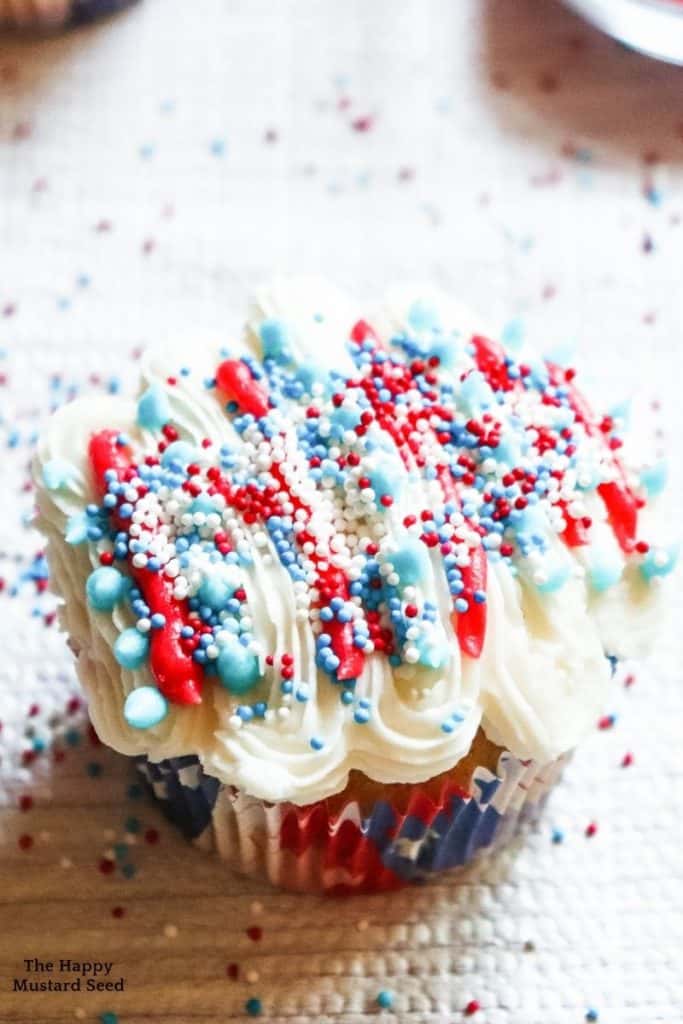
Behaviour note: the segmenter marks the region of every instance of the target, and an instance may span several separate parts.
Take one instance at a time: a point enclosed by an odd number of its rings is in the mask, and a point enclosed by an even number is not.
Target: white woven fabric
[[[9,582],[0,597],[1,781],[6,796],[28,778],[16,759],[31,701],[41,701],[39,729],[76,685],[61,637],[41,624],[29,584],[16,599],[6,593],[39,542],[21,525],[31,497],[21,492],[31,437],[50,405],[50,374],[88,386],[89,373],[133,379],[132,350],[155,338],[225,330],[252,284],[279,270],[320,271],[368,296],[393,280],[436,279],[500,325],[516,317],[541,348],[577,342],[581,365],[599,376],[607,402],[631,391],[661,399],[663,428],[678,449],[683,431],[683,289],[683,195],[680,75],[618,49],[552,3],[462,0],[247,2],[148,0],[108,25],[41,43],[11,42],[0,50],[0,344],[9,385],[0,389],[2,477],[0,575]],[[371,1003],[380,986],[394,990],[396,1021],[459,1021],[469,999],[481,1002],[475,1024],[577,1024],[592,1005],[609,1024],[683,1021],[683,844],[681,603],[678,599],[652,666],[629,688],[615,687],[616,726],[588,739],[550,803],[543,826],[510,853],[474,870],[461,885],[447,880],[416,891],[344,905],[312,903],[307,913],[296,897],[267,893],[264,926],[299,913],[305,962],[263,957],[259,992],[267,1020],[355,1022],[377,1014]],[[681,509],[680,472],[672,488],[672,508]],[[564,843],[551,843],[552,827],[564,829]],[[635,754],[632,767],[619,767],[627,750]],[[590,820],[599,824],[595,837],[583,835]]]

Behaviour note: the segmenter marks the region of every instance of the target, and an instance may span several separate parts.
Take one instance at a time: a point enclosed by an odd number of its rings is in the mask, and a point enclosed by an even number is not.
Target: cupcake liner
[[[302,807],[290,803],[270,804],[244,794],[206,774],[197,759],[191,756],[154,763],[143,757],[136,763],[168,818],[203,849],[214,850],[235,870],[290,890],[341,894],[387,890],[425,879],[437,872],[467,865],[480,853],[497,849],[514,835],[522,821],[535,819],[568,759],[568,754],[545,766],[518,759],[508,752],[501,753],[495,774],[483,766],[474,769],[471,793],[447,786],[437,801],[416,784],[405,810],[399,810],[388,801],[378,800],[368,813],[362,813],[356,800],[342,805],[325,801]]]
[[[68,24],[80,24],[113,14],[138,1],[136,0],[0,0],[0,27],[29,28],[36,28],[45,30],[61,28]]]

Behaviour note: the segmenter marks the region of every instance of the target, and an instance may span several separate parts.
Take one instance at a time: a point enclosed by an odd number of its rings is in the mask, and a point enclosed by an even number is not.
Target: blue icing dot
[[[42,469],[42,475],[45,486],[50,490],[57,490],[67,485],[72,482],[77,474],[77,469],[73,464],[63,459],[55,458],[45,463]]]
[[[409,324],[413,329],[418,331],[425,330],[432,330],[440,327],[440,318],[438,312],[432,303],[422,299],[417,299],[411,306],[408,312],[407,319]]]
[[[405,472],[403,467],[398,461],[391,459],[382,459],[373,467],[368,469],[368,475],[378,503],[381,496],[388,495],[395,499],[400,495],[405,479]]]
[[[65,535],[66,542],[72,545],[77,545],[85,542],[88,538],[88,529],[90,522],[85,513],[80,513],[72,516],[67,520]]]
[[[428,551],[423,543],[407,535],[400,543],[399,547],[395,551],[391,551],[388,556],[400,580],[401,586],[410,586],[424,581],[430,572],[430,561]]]
[[[559,430],[571,426],[575,418],[573,410],[569,407],[564,406],[555,409],[552,414],[553,426]]]
[[[415,645],[419,653],[419,664],[425,667],[436,669],[442,668],[448,660],[449,649],[445,634],[442,629],[433,629],[416,640]]]
[[[319,365],[312,361],[307,361],[306,363],[299,366],[296,371],[296,376],[309,394],[312,388],[315,383],[326,383],[328,380],[328,375],[324,369]]]
[[[653,465],[643,468],[640,473],[640,482],[647,492],[648,496],[655,497],[662,493],[666,485],[668,477],[668,463],[663,460]]]
[[[346,403],[331,412],[330,417],[333,423],[339,426],[343,431],[352,430],[360,424],[361,418],[361,408],[355,403]]]
[[[255,655],[231,636],[221,647],[217,660],[218,675],[223,686],[233,694],[243,694],[252,688],[259,680],[261,676],[258,661]]]
[[[546,579],[540,583],[534,581],[535,585],[540,593],[552,593],[558,590],[565,584],[569,577],[571,572],[571,566],[567,560],[561,559],[550,559],[547,554],[544,560],[543,569]]]
[[[640,572],[649,583],[654,577],[668,575],[674,568],[678,560],[679,552],[679,545],[677,541],[665,546],[652,547],[645,556],[640,566]]]
[[[580,465],[577,480],[577,488],[583,491],[594,491],[602,481],[602,475],[597,465],[592,466]]]
[[[163,388],[157,384],[152,384],[140,397],[137,408],[137,422],[143,428],[149,430],[158,430],[172,419],[172,410],[167,396]]]
[[[623,430],[629,426],[631,415],[631,399],[626,399],[617,403],[609,409],[609,415],[615,420],[619,421],[618,426]]]
[[[619,555],[606,549],[597,549],[592,553],[588,571],[591,588],[600,594],[617,583],[621,579],[623,568],[623,561]]]
[[[212,496],[205,494],[199,494],[191,503],[189,507],[189,512],[192,513],[200,512],[207,515],[217,511],[217,507]]]
[[[101,566],[93,571],[89,576],[86,583],[86,593],[90,605],[97,611],[111,611],[115,605],[124,595],[127,589],[127,580],[116,568],[105,566]]]
[[[523,345],[524,337],[524,328],[521,319],[514,319],[507,322],[504,326],[502,331],[501,340],[504,346],[513,351],[519,351]]]
[[[425,354],[428,357],[437,357],[441,366],[448,370],[454,367],[462,351],[461,346],[458,340],[454,338],[438,337],[426,347]]]
[[[472,411],[480,407],[487,407],[495,404],[495,397],[490,386],[481,372],[477,370],[473,370],[465,377],[460,386],[459,395],[461,399]]]
[[[290,336],[288,328],[282,321],[275,319],[267,319],[260,325],[259,332],[263,349],[263,359],[270,358],[278,362],[288,362],[291,358]]]
[[[521,458],[521,449],[515,438],[508,436],[503,436],[496,447],[491,450],[492,457],[498,462],[504,463],[510,467],[516,466],[519,462]]]
[[[118,663],[125,669],[134,670],[140,667],[147,658],[149,647],[149,640],[135,628],[127,628],[120,633],[113,646],[113,653]]]
[[[519,514],[516,521],[518,535],[537,535],[546,536],[549,529],[549,524],[546,516],[543,510],[538,506],[530,505]]]
[[[224,608],[232,597],[236,588],[236,584],[231,573],[227,572],[221,567],[216,567],[215,571],[205,577],[198,590],[197,596],[201,605],[205,605],[214,611],[219,611]]]
[[[536,388],[540,390],[545,390],[549,383],[549,374],[546,365],[542,359],[532,357],[526,361],[531,370],[531,379]]]
[[[158,724],[165,718],[168,712],[168,703],[165,698],[155,686],[143,686],[132,691],[126,698],[123,711],[126,722],[132,727],[138,729],[146,729]]]
[[[550,351],[546,353],[546,359],[550,362],[562,368],[569,368],[572,364],[576,352],[574,344],[566,343],[557,346]]]
[[[176,441],[168,445],[161,456],[161,463],[165,468],[169,468],[175,463],[185,468],[190,463],[194,462],[199,456],[197,449],[189,443],[182,441]]]

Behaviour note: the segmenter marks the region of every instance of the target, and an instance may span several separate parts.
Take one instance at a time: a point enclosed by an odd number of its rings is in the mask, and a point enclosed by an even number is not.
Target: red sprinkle
[[[479,1001],[475,999],[468,1002],[464,1010],[465,1016],[472,1016],[478,1012],[481,1008],[481,1005]]]
[[[30,850],[34,843],[34,840],[32,836],[28,834],[22,834],[18,840],[18,844],[20,848],[25,851]]]
[[[632,765],[634,761],[633,753],[627,752],[623,757],[621,763],[621,767],[628,767]]]
[[[598,826],[596,822],[590,822],[585,829],[585,833],[586,837],[591,838],[596,834],[598,830]]]
[[[259,926],[250,926],[246,931],[247,936],[253,941],[257,942],[261,940],[263,933],[263,929]]]
[[[154,828],[150,828],[145,832],[144,837],[146,842],[151,845],[155,845],[159,841],[160,837],[158,830]]]
[[[32,808],[33,804],[33,800],[32,796],[28,795],[22,795],[19,800],[19,809],[24,812],[28,811]]]
[[[115,862],[108,858],[101,858],[98,865],[99,870],[103,875],[108,875],[114,872],[115,868]]]

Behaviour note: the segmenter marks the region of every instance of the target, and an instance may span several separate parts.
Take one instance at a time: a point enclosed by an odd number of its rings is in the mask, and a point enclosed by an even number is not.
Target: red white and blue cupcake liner
[[[322,801],[303,807],[288,803],[271,804],[251,797],[207,775],[196,758],[186,757],[155,762],[138,758],[138,767],[170,820],[203,849],[215,852],[239,873],[264,879],[279,887],[302,892],[320,892],[336,895],[394,889],[410,882],[420,882],[439,872],[467,865],[480,854],[498,849],[516,833],[521,822],[535,819],[562,772],[568,754],[543,767],[502,752],[495,773],[484,767],[474,769],[470,793],[450,787],[436,800],[415,784],[406,808],[400,811],[388,801],[378,800],[368,813],[362,813],[356,800],[345,803]]]
[[[90,22],[115,13],[137,2],[137,0],[0,0],[0,27],[28,28],[45,30],[58,29],[66,26]]]

